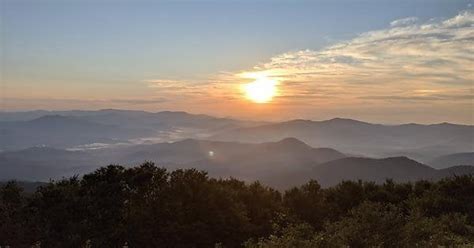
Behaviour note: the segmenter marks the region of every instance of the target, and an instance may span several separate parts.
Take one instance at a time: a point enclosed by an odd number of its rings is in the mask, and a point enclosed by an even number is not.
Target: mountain
[[[133,166],[146,161],[154,161],[159,165],[170,169],[185,168],[195,168],[207,171],[214,177],[233,177],[247,181],[259,180],[265,184],[281,189],[285,189],[302,184],[311,179],[316,179],[325,187],[333,185],[343,180],[363,180],[374,181],[379,183],[391,178],[398,182],[412,181],[422,179],[437,179],[448,176],[474,173],[474,166],[459,166],[441,170],[437,170],[411,159],[404,157],[396,157],[380,159],[353,157],[348,157],[336,150],[328,148],[314,148],[295,138],[286,138],[277,142],[249,143],[213,141],[189,139],[176,142],[144,145],[127,145],[94,150],[76,151],[71,151],[46,147],[38,147],[17,151],[0,153],[0,180],[14,179],[28,181],[41,181],[90,172],[98,167],[110,164],[121,164],[129,166]]]
[[[457,176],[469,174],[474,175],[474,166],[470,166],[466,165],[467,166],[454,166],[442,169],[437,170],[437,171],[435,174],[434,178],[437,179],[454,176]]]
[[[200,160],[194,161],[186,164],[186,167],[203,169],[209,172],[211,176],[222,177],[235,177],[243,180],[250,181],[258,180],[266,184],[281,188],[291,185],[297,185],[302,182],[301,178],[295,176],[302,174],[317,164],[345,157],[345,155],[335,150],[327,148],[313,148],[302,142],[293,138],[287,138],[277,142],[270,142],[258,144],[241,144],[242,149],[230,152],[226,151],[221,144],[211,148],[213,156],[208,156]],[[279,178],[287,178],[283,182]]]
[[[125,128],[115,125],[107,125],[93,122],[73,117],[69,117],[57,115],[49,115],[28,121],[22,121],[0,122],[0,150],[7,150],[22,149],[35,146],[48,146],[60,148],[65,148],[79,145],[95,143],[114,143],[123,142],[131,138],[144,137],[149,136],[153,134],[153,130]]]
[[[70,148],[76,146],[80,148],[86,148],[95,147],[94,143],[112,144],[117,143],[155,143],[179,140],[185,138],[203,138],[221,132],[241,127],[255,126],[264,122],[241,121],[225,118],[220,118],[204,115],[198,115],[181,112],[164,111],[155,113],[142,111],[106,109],[95,111],[82,111],[78,110],[68,111],[44,111],[40,110],[27,112],[0,112],[0,149],[5,150],[23,149],[32,146],[43,145],[61,148]]]
[[[456,166],[438,170],[406,157],[392,157],[380,159],[355,157],[348,157],[331,161],[314,166],[311,171],[306,171],[304,175],[301,175],[300,181],[312,179],[316,180],[324,187],[328,187],[333,186],[345,180],[358,181],[356,180],[371,181],[378,183],[382,183],[388,179],[392,179],[396,182],[407,182],[421,180],[436,180],[447,177],[458,175],[474,174],[474,166]]]
[[[56,115],[70,117],[75,117],[87,121],[109,125],[119,125],[123,127],[136,128],[151,128],[158,129],[174,127],[204,129],[231,128],[246,126],[250,126],[265,123],[263,122],[243,121],[226,118],[220,118],[199,114],[192,114],[180,111],[163,111],[154,113],[145,111],[112,109],[104,109],[95,111],[82,110],[60,111],[49,111],[41,110],[22,112],[0,112],[0,120],[5,121],[28,121],[45,116],[52,116]]]
[[[467,153],[458,153],[446,155],[438,157],[427,164],[435,168],[440,168],[440,169],[454,166],[459,165],[469,165],[474,166],[474,152],[469,152]]]
[[[333,148],[349,154],[362,155],[373,157],[404,156],[409,156],[418,160],[426,162],[441,154],[465,151],[470,152],[474,150],[474,126],[460,125],[445,123],[429,125],[412,124],[396,125],[388,125],[374,124],[348,119],[336,118],[331,120],[321,121],[297,120],[263,125],[255,127],[242,128],[220,133],[209,138],[213,140],[247,142],[267,142],[276,141],[286,137],[294,137],[314,147],[324,146]]]
[[[436,170],[430,167],[413,160],[406,157],[393,157],[380,159],[353,157],[349,157],[341,159],[327,162],[314,167],[311,173],[312,178],[318,180],[322,186],[332,186],[344,180],[354,180],[373,181],[377,183],[381,183],[388,179],[392,179],[397,182],[405,182],[423,179],[430,179],[435,177]]]
[[[187,138],[250,143],[275,142],[288,137],[294,137],[314,147],[329,147],[351,155],[383,158],[383,157],[406,156],[428,164],[441,154],[448,154],[474,151],[474,126],[445,123],[429,125],[412,124],[394,125],[375,124],[349,119],[337,118],[323,121],[295,120],[277,123],[270,123],[245,121],[179,112],[165,111],[155,113],[143,111],[106,109],[95,111],[56,111],[0,112],[0,150],[23,149],[32,146],[43,145],[60,148],[88,149],[120,143],[147,144],[175,141]]]
[[[69,151],[47,147],[36,147],[23,150],[10,152],[0,152],[0,181],[4,181],[14,179],[25,181],[47,181],[50,179],[58,179],[65,176],[71,176],[88,172],[98,167],[97,166],[93,166],[97,161],[92,154],[80,151]]]
[[[232,142],[222,142],[188,139],[177,142],[146,145],[123,146],[104,149],[81,151],[69,151],[44,147],[31,148],[19,151],[0,153],[0,180],[14,179],[25,180],[43,180],[67,174],[71,175],[83,173],[85,171],[108,164],[122,164],[131,166],[147,161],[154,161],[159,165],[173,169],[180,168],[196,168],[208,171],[212,175],[220,177],[228,177],[232,176],[250,180],[286,174],[305,169],[317,164],[344,157],[344,154],[330,148],[313,148],[296,139],[289,138],[276,142],[257,144],[251,144]],[[14,174],[17,168],[18,173]]]
[[[288,138],[277,142],[273,142],[257,144],[252,144],[233,142],[225,142],[211,141],[188,139],[172,143],[164,143],[149,145],[144,145],[107,150],[97,151],[98,156],[110,158],[113,162],[132,165],[147,160],[170,166],[176,165],[176,167],[197,168],[209,171],[212,175],[216,169],[219,173],[228,172],[225,176],[229,176],[244,175],[249,176],[269,170],[294,170],[300,166],[316,164],[344,157],[345,155],[335,150],[327,148],[313,148],[300,141],[293,138]]]
[[[107,125],[119,123],[121,126],[133,128],[151,128],[157,130],[162,130],[178,128],[207,129],[212,130],[217,129],[232,128],[244,126],[244,122],[226,118],[218,118],[206,115],[193,114],[182,112],[165,111],[154,113],[143,111],[117,110],[112,109],[95,111],[86,113],[88,114],[77,115],[77,117],[86,120]]]

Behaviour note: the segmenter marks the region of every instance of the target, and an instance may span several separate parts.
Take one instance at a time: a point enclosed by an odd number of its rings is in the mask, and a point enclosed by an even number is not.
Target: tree
[[[284,199],[284,206],[289,210],[289,214],[293,216],[301,221],[308,223],[314,228],[318,230],[322,229],[324,223],[327,221],[329,209],[325,198],[325,194],[318,182],[312,180],[304,185],[298,188],[298,187],[293,188],[285,192]]]
[[[36,231],[32,223],[28,216],[27,200],[25,199],[23,189],[19,187],[15,181],[9,181],[0,187],[0,246],[4,246],[9,245],[13,247],[22,247],[28,245],[31,241],[36,239]]]

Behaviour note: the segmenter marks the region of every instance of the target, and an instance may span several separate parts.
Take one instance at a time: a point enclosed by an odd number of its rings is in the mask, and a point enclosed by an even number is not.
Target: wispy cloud
[[[95,109],[111,108],[140,109],[146,108],[149,106],[154,106],[158,104],[163,104],[168,102],[168,100],[164,98],[124,98],[102,99],[72,99],[50,98],[2,98],[2,107],[6,109],[16,110],[39,109],[52,109],[56,110],[73,109],[83,109],[83,106],[94,106]]]
[[[149,88],[155,91],[155,95],[169,99],[179,100],[182,102],[195,103],[204,103],[224,101],[233,101],[238,100],[238,96],[240,93],[238,90],[237,82],[234,77],[227,73],[221,73],[216,75],[210,76],[200,79],[181,80],[169,79],[155,79],[143,80],[147,84]]]
[[[377,114],[388,120],[387,113],[402,113],[412,121],[441,120],[438,113],[450,113],[450,118],[467,122],[473,122],[469,118],[472,108],[474,76],[474,13],[468,9],[449,19],[423,22],[415,17],[410,17],[392,21],[387,28],[363,33],[349,40],[337,43],[319,50],[303,50],[287,52],[273,57],[249,69],[235,72],[223,72],[207,77],[189,80],[154,79],[144,81],[157,97],[172,99],[173,107],[180,104],[188,109],[190,106],[207,110],[211,109],[217,112],[232,110],[233,112],[254,113],[256,107],[245,100],[240,86],[261,76],[270,77],[278,81],[278,94],[268,106],[258,106],[261,115],[266,111],[269,115],[281,112],[288,114],[310,116],[317,111],[319,116],[352,116],[360,118]],[[393,115],[394,120],[398,120],[399,116]]]
[[[474,81],[474,13],[469,9],[449,19],[436,22],[418,23],[418,19],[413,17],[392,21],[391,26],[385,29],[364,33],[350,40],[336,44],[320,50],[303,50],[285,53],[274,57],[267,62],[256,66],[253,72],[264,71],[271,72],[283,81],[283,93],[288,97],[295,96],[303,96],[307,98],[312,92],[317,100],[322,91],[328,96],[350,99],[374,99],[382,100],[385,98],[376,96],[392,96],[385,99],[398,99],[402,100],[409,99],[437,100],[441,99],[428,93],[421,97],[417,95],[416,90],[435,89],[438,95],[443,94],[448,97],[441,98],[456,100],[456,96],[471,96],[470,90]],[[458,97],[463,101],[467,97]]]
[[[418,20],[418,18],[416,17],[406,17],[408,18],[404,18],[392,21],[390,24],[392,27],[405,26],[413,24],[417,22]]]
[[[145,81],[148,85],[148,87],[153,88],[168,89],[173,90],[186,88],[189,85],[187,81],[181,80],[160,79],[151,79],[149,80],[145,80]]]

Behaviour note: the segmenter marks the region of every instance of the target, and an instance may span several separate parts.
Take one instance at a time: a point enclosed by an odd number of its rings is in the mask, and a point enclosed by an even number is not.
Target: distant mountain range
[[[151,112],[131,110],[107,109],[93,111],[76,110],[68,111],[46,111],[42,110],[23,112],[0,112],[0,121],[30,121],[41,117],[54,115],[67,116],[102,124],[110,125],[114,125],[131,128],[140,128],[159,129],[181,127],[211,129],[222,129],[262,124],[265,122],[244,121],[227,118],[221,118],[200,114],[194,114],[178,111],[171,111]]]
[[[406,182],[424,179],[431,180],[457,175],[474,174],[474,166],[456,166],[438,170],[406,157],[394,157],[379,159],[367,158],[349,157],[321,164],[313,168],[311,175],[311,179],[316,179],[321,185],[328,186],[332,186],[344,180],[352,180],[373,181],[377,183],[381,183],[388,179],[392,179],[397,182]]]
[[[450,154],[438,157],[427,164],[435,168],[441,168],[439,169],[460,165],[467,165],[474,166],[474,152],[469,152],[465,153],[460,153]]]
[[[287,138],[276,142],[269,142],[257,144],[248,143],[209,141],[189,139],[177,142],[117,147],[106,149],[79,151],[70,151],[45,147],[31,148],[19,151],[0,153],[0,180],[15,179],[31,181],[42,181],[89,172],[100,166],[115,163],[132,166],[145,161],[154,161],[159,165],[172,169],[181,168],[195,168],[208,171],[211,176],[218,177],[234,177],[248,181],[259,180],[266,184],[282,189],[301,184],[310,179],[316,179],[324,186],[331,186],[343,180],[356,180],[361,179],[370,181],[381,182],[389,178],[401,182],[422,179],[436,179],[447,176],[474,173],[474,167],[470,166],[448,168],[443,170],[438,170],[404,157],[399,157],[380,159],[353,157],[348,157],[339,151],[328,148],[314,148],[294,138]]]
[[[429,125],[412,124],[396,125],[383,125],[339,118],[324,121],[294,120],[275,123],[247,121],[178,112],[163,111],[155,113],[140,111],[106,109],[97,111],[56,111],[0,112],[0,179],[45,180],[89,172],[101,166],[116,163],[131,166],[149,160],[170,168],[196,168],[208,171],[214,177],[236,177],[249,181],[258,180],[280,188],[301,184],[310,179],[316,179],[326,186],[333,185],[342,180],[364,179],[379,182],[389,178],[399,181],[422,179],[434,179],[449,175],[470,173],[474,164],[474,126],[445,123]]]
[[[136,139],[153,142],[160,141],[172,141],[190,137],[195,138],[203,137],[234,128],[262,124],[258,122],[250,122],[200,115],[195,115],[182,112],[174,112],[166,111],[155,113],[140,111],[118,110],[109,109],[96,111],[58,111],[0,112],[0,150],[16,150],[36,146],[46,146],[58,148],[69,148],[77,146],[85,146],[97,143],[111,144],[129,142]]]
[[[386,125],[374,124],[348,119],[335,118],[327,121],[296,120],[285,122],[262,125],[255,127],[240,128],[215,135],[209,138],[213,140],[248,142],[266,142],[279,140],[288,137],[294,137],[303,141],[314,147],[330,147],[351,154],[373,157],[406,156],[425,162],[430,161],[441,154],[445,154],[474,151],[474,126],[444,123],[429,125],[412,124],[396,125]]]
[[[0,122],[0,149],[6,150],[22,149],[35,146],[47,146],[64,148],[79,145],[95,143],[111,143],[124,142],[132,138],[141,137],[145,137],[153,135],[153,131],[148,129],[137,129],[121,127],[117,125],[104,124],[93,122],[75,117],[68,117],[57,115],[39,117],[37,119],[26,121],[18,121]]]
[[[372,124],[355,120],[338,118],[324,121],[297,120],[275,123],[245,121],[179,112],[166,111],[155,113],[140,111],[105,109],[97,111],[56,111],[0,112],[0,150],[17,150],[42,145],[57,148],[77,148],[81,149],[94,148],[120,143],[156,143],[176,141],[188,138],[252,143],[273,142],[289,137],[294,137],[314,147],[330,147],[351,155],[374,157],[406,156],[428,164],[441,155],[459,153],[474,152],[474,126],[445,123],[428,125],[413,124],[395,125]]]

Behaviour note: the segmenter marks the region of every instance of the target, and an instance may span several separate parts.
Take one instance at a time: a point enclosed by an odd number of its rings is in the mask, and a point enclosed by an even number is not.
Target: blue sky
[[[335,44],[356,38],[360,34],[389,27],[392,21],[409,17],[417,17],[419,22],[434,22],[451,18],[468,9],[472,1],[451,0],[377,1],[168,1],[82,1],[75,0],[48,1],[2,0],[1,5],[1,32],[3,97],[14,100],[4,104],[5,108],[14,109],[34,108],[26,103],[27,99],[41,99],[54,98],[72,100],[84,100],[89,92],[91,100],[119,98],[135,99],[144,97],[167,98],[159,94],[149,95],[150,89],[139,83],[149,80],[176,80],[185,84],[189,81],[201,81],[219,74],[250,70],[280,54],[308,49],[316,51]],[[173,105],[133,106],[150,110],[156,110]],[[72,108],[77,106],[45,104],[46,108]],[[107,107],[92,101],[85,108]],[[20,105],[14,99],[24,99]],[[201,112],[208,112],[204,106]]]
[[[67,79],[78,79],[76,73],[86,73],[85,79],[109,80],[115,77],[137,79],[144,75],[166,77],[188,77],[220,71],[245,69],[272,56],[289,50],[308,49],[317,49],[334,41],[350,38],[359,33],[384,27],[393,20],[411,16],[416,16],[423,19],[449,17],[466,8],[469,1],[444,0],[440,1],[269,1],[193,1],[187,2],[133,1],[16,1],[3,1],[2,23],[6,70],[21,73],[26,69],[36,76],[51,74]],[[70,71],[69,67],[74,67],[74,72]]]

